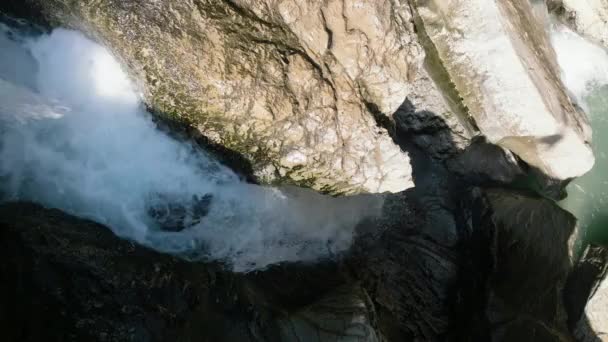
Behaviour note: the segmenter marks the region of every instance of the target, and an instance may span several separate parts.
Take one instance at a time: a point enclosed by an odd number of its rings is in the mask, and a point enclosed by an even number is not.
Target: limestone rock
[[[512,151],[528,163],[553,178],[563,180],[582,175],[592,167],[594,159],[590,146],[591,131],[585,114],[573,105],[559,77],[559,70],[546,29],[547,19],[527,0],[505,1],[468,0],[442,1],[428,1],[416,0],[417,15],[423,24],[424,29],[455,86],[471,118],[481,132],[491,142],[502,146]]]
[[[480,184],[496,183],[505,184],[513,183],[519,177],[523,176],[525,173],[513,153],[500,146],[489,143],[482,137],[475,137],[471,143],[458,157],[454,159],[452,169],[459,173],[468,180]]]
[[[139,80],[147,102],[153,109],[187,121],[215,142],[245,155],[253,164],[256,173],[262,181],[270,182],[278,180],[302,184],[333,193],[400,191],[412,186],[408,154],[395,145],[384,128],[377,126],[374,116],[391,116],[408,96],[414,99],[432,96],[441,112],[449,112],[439,91],[430,83],[430,89],[418,90],[416,84],[430,81],[423,67],[424,51],[418,43],[407,4],[389,0],[363,2],[351,0],[313,1],[240,0],[136,1],[106,1],[28,0],[25,4],[51,23],[81,30],[105,44],[129,66],[134,77]]]
[[[566,295],[565,297],[569,307],[569,322],[574,331],[578,341],[591,342],[608,341],[608,249],[597,246],[588,246],[577,263],[569,278]]]
[[[384,219],[378,226],[386,228],[374,231],[360,232],[357,240],[353,247],[352,268],[374,304],[377,319],[383,336],[389,341],[447,341],[459,324],[455,323],[451,305],[460,274],[462,251],[457,247],[461,231],[464,227],[460,224],[464,218],[456,208],[454,196],[447,193],[448,185],[440,167],[436,169],[430,168],[424,172],[430,177],[425,181],[418,181],[416,187],[403,193],[389,196],[386,201]],[[471,306],[464,305],[460,307],[469,315]],[[475,334],[469,330],[462,335],[469,337]]]
[[[449,159],[465,148],[470,137],[480,132],[491,142],[508,149],[553,179],[566,180],[583,174],[594,164],[589,142],[591,134],[585,115],[570,101],[560,80],[559,71],[547,32],[548,19],[545,6],[534,6],[528,1],[421,1],[387,0],[364,2],[352,0],[313,1],[277,0],[203,0],[143,2],[110,0],[73,2],[66,0],[28,0],[24,2],[10,0],[0,8],[50,22],[51,26],[66,26],[78,29],[108,46],[128,66],[134,78],[139,81],[147,104],[154,110],[191,124],[212,141],[244,155],[261,181],[294,183],[333,193],[400,191],[412,186],[410,156],[395,143],[403,134],[437,160]]]
[[[587,38],[592,40],[608,48],[608,2],[601,0],[552,0],[548,2],[549,9],[560,18],[560,19],[574,30]]]
[[[569,213],[557,206],[554,202],[526,192],[501,189],[480,189],[477,193],[472,217],[474,232],[471,241],[475,244],[466,246],[472,251],[478,250],[481,254],[473,254],[472,258],[477,264],[473,272],[481,273],[483,278],[477,283],[472,283],[470,296],[480,298],[484,319],[490,328],[491,341],[509,341],[522,340],[545,341],[571,341],[572,337],[567,324],[567,313],[563,298],[565,288],[573,257],[572,237],[576,227],[576,219]]]
[[[0,204],[0,253],[3,261],[0,265],[0,325],[4,341],[162,341],[295,341],[288,330],[290,324],[295,325],[308,336],[321,336],[320,342],[336,341],[337,336],[346,341],[377,341],[376,325],[366,292],[356,284],[346,284],[346,279],[340,270],[330,264],[308,267],[300,265],[278,266],[253,274],[236,274],[225,271],[220,265],[188,262],[155,252],[116,237],[104,226],[54,210],[27,203]]]

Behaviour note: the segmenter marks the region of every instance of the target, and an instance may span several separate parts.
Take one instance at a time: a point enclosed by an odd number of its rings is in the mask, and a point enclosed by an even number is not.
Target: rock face
[[[472,134],[483,133],[491,143],[507,148],[553,179],[566,180],[583,174],[592,167],[594,159],[588,143],[592,136],[584,114],[572,104],[561,83],[555,57],[546,33],[547,13],[527,1],[426,1],[386,0],[367,2],[348,0],[317,1],[231,0],[156,1],[152,2],[105,0],[101,1],[31,0],[4,2],[2,10],[42,18],[52,25],[77,28],[105,44],[126,63],[135,79],[139,80],[148,105],[154,110],[190,124],[214,142],[244,155],[253,165],[254,172],[262,182],[290,182],[333,193],[400,191],[412,186],[410,156],[392,141],[401,133],[436,159],[447,160],[464,148]]]
[[[565,299],[570,313],[569,322],[575,333],[577,340],[586,342],[607,341],[608,337],[608,249],[597,246],[589,246],[584,252],[582,256],[575,266],[569,278],[566,295]]]
[[[499,189],[482,190],[478,199],[478,207],[473,218],[479,239],[489,244],[489,248],[479,260],[486,261],[489,268],[485,282],[486,304],[483,310],[490,326],[495,328],[491,331],[491,341],[514,341],[519,340],[542,341],[571,341],[571,336],[567,324],[567,312],[563,301],[564,289],[570,269],[572,257],[572,242],[571,238],[576,226],[576,219],[569,213],[561,209],[550,200],[539,198],[536,195]]]
[[[378,231],[361,232],[355,244],[351,264],[351,268],[366,289],[374,305],[379,325],[387,341],[443,341],[458,334],[454,331],[452,311],[454,290],[457,286],[460,273],[460,264],[461,252],[457,247],[459,235],[464,228],[460,223],[464,219],[456,209],[455,199],[447,193],[446,178],[437,182],[430,182],[389,198],[385,205],[385,220],[380,226],[385,228]],[[439,177],[442,171],[430,169],[428,173],[435,177]],[[462,336],[473,335],[470,330]],[[466,306],[467,314],[471,313]]]
[[[415,37],[408,7],[387,0],[371,3],[338,0],[329,2],[252,0],[231,1],[205,0],[145,2],[135,1],[33,1],[29,4],[39,9],[51,23],[69,26],[83,31],[103,42],[130,67],[136,78],[140,80],[148,103],[154,109],[188,121],[215,142],[244,154],[253,162],[256,173],[263,181],[282,180],[308,185],[318,189],[340,193],[361,191],[378,192],[403,190],[412,186],[408,155],[393,143],[385,129],[377,126],[373,115],[390,115],[397,110],[407,96],[434,98],[439,110],[447,111],[440,94],[429,81],[422,65],[424,54]],[[416,94],[415,82],[428,84],[424,94]]]
[[[103,226],[29,203],[0,204],[0,314],[0,323],[7,340],[188,341],[435,341],[456,340],[493,341],[571,341],[573,328],[589,296],[576,297],[571,283],[572,239],[577,220],[550,200],[523,191],[475,186],[512,182],[526,172],[514,154],[550,177],[562,181],[586,172],[594,162],[589,146],[590,132],[586,119],[566,95],[546,32],[546,13],[525,0],[501,1],[381,0],[377,1],[333,0],[326,1],[228,0],[140,1],[131,0],[30,0],[2,2],[0,9],[15,13],[27,8],[28,14],[51,23],[79,29],[109,46],[129,67],[140,83],[150,108],[192,125],[211,140],[247,156],[260,180],[292,182],[335,193],[405,191],[387,196],[382,220],[361,223],[351,252],[314,265],[282,264],[254,274],[235,274],[224,271],[221,265],[185,262],[117,239]],[[593,329],[602,333],[602,315],[592,303],[586,310]],[[472,144],[465,149],[472,134],[479,134]],[[593,298],[602,304],[602,289]],[[590,328],[584,333],[597,337]]]
[[[456,279],[455,252],[448,249],[456,242],[454,234],[448,240],[434,224],[443,222],[449,229],[457,229],[447,213],[415,216],[410,214],[422,212],[419,195],[396,196],[389,211],[398,210],[402,215],[383,222],[387,226],[381,230],[374,224],[367,229],[372,232],[343,264],[332,262],[308,266],[294,264],[274,267],[254,274],[234,274],[223,271],[220,265],[189,263],[156,253],[113,236],[106,227],[32,204],[20,203],[0,205],[0,253],[4,261],[0,266],[0,326],[6,341],[38,341],[43,337],[51,341],[193,341],[369,341],[440,340],[448,334],[450,288]]]
[[[377,342],[383,340],[371,325],[370,319],[375,314],[369,310],[372,308],[366,293],[358,287],[346,287],[338,289],[310,305],[290,315],[289,318],[280,320],[278,325],[282,341],[312,341],[319,342],[330,341]]]
[[[294,264],[277,265],[256,273],[236,274],[224,271],[221,265],[187,262],[154,252],[115,237],[106,227],[32,204],[18,203],[0,205],[0,301],[0,326],[7,341],[146,341],[343,341],[434,341],[457,340],[501,341],[528,340],[532,335],[535,341],[572,341],[567,321],[580,316],[588,297],[576,288],[563,289],[570,267],[571,254],[570,237],[575,225],[573,217],[548,200],[524,193],[501,189],[469,189],[464,192],[446,193],[446,183],[391,196],[386,202],[384,219],[361,225],[353,250],[337,260],[308,265]],[[590,337],[601,336],[604,309],[603,288],[599,288],[586,310],[588,321],[596,332],[586,329]],[[587,284],[585,276],[575,275],[570,284]],[[430,170],[438,177],[442,172]]]
[[[436,48],[438,54],[477,127],[491,142],[510,149],[528,163],[553,178],[563,180],[582,175],[592,167],[594,160],[590,145],[591,131],[585,115],[572,104],[559,77],[559,70],[554,53],[545,29],[546,17],[533,8],[529,0],[505,1],[421,1],[417,2],[417,13],[426,33]]]
[[[223,271],[221,265],[190,263],[159,254],[115,237],[106,227],[32,204],[18,203],[0,205],[0,254],[4,260],[0,267],[0,326],[7,341],[36,341],[43,337],[52,341],[88,340],[101,341],[295,341],[379,341],[440,340],[449,334],[450,290],[456,281],[458,253],[453,249],[457,240],[457,225],[452,213],[441,208],[437,198],[423,191],[393,196],[387,213],[400,213],[377,222],[369,222],[363,229],[359,244],[343,263],[333,261],[308,266],[295,264],[278,266],[253,274],[235,274]],[[433,205],[435,211],[423,215],[425,205]]]
[[[584,341],[592,341],[598,338],[602,341],[608,341],[608,281],[606,277],[599,283],[595,292],[589,302],[585,310],[587,323],[596,336],[585,334],[585,338]]]
[[[0,265],[0,323],[3,341],[179,341],[295,341],[297,337],[307,341],[335,341],[337,335],[345,341],[378,341],[373,323],[373,309],[365,290],[355,283],[346,284],[346,276],[333,266],[318,265],[314,269],[296,266],[247,275],[232,274],[224,271],[218,265],[189,263],[148,250],[117,238],[106,227],[32,204],[18,203],[0,206],[0,251],[3,261]]]
[[[563,22],[567,24],[573,29],[582,35],[608,48],[608,2],[601,0],[552,0],[548,2],[549,9],[559,17]]]

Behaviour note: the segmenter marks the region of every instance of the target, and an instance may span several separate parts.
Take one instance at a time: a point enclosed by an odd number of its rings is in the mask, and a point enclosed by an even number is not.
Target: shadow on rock
[[[608,249],[590,244],[585,250],[571,272],[566,284],[565,301],[568,312],[568,324],[578,341],[603,341],[608,333],[608,313],[606,309],[608,305],[608,265]]]
[[[390,196],[386,202],[382,234],[361,233],[355,245],[356,256],[354,266],[373,300],[379,317],[380,329],[389,340],[524,341],[570,341],[574,339],[567,317],[576,315],[564,302],[566,282],[572,268],[576,218],[546,197],[550,183],[510,152],[479,137],[474,137],[466,148],[453,141],[450,129],[440,116],[427,111],[418,111],[407,99],[391,120],[377,120],[378,124],[388,129],[396,143],[410,155],[415,187],[403,193]],[[577,304],[584,307],[587,298],[579,298]]]
[[[572,238],[577,220],[550,200],[529,191],[509,188],[509,181],[519,175],[516,161],[503,150],[477,138],[464,152],[457,148],[438,148],[420,137],[421,131],[409,131],[395,124],[392,134],[396,142],[410,154],[416,187],[402,193],[386,195],[382,217],[360,223],[350,252],[315,264],[279,264],[262,271],[245,274],[229,273],[220,264],[190,263],[137,246],[114,236],[106,227],[32,204],[18,203],[0,205],[0,253],[4,262],[0,265],[0,318],[7,341],[61,341],[84,340],[109,341],[333,341],[339,338],[360,341],[572,341],[573,322],[578,321],[589,295],[571,296],[588,290],[573,290],[587,278],[578,271],[570,272],[572,261]],[[491,160],[515,167],[500,177],[493,173]],[[435,137],[448,134],[446,127],[431,132]],[[427,118],[436,127],[442,127],[441,118]]]

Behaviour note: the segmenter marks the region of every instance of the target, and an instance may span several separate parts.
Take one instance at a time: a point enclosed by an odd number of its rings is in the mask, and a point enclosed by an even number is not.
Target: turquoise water
[[[571,183],[567,188],[568,198],[561,203],[563,207],[576,215],[579,221],[580,234],[579,238],[584,243],[592,242],[598,244],[608,245],[608,86],[602,86],[590,92],[584,99],[593,129],[593,147],[597,162],[589,173]]]
[[[562,72],[562,79],[570,92],[588,115],[593,131],[593,138],[592,145],[596,159],[594,167],[585,175],[573,181],[567,188],[568,197],[559,204],[578,218],[579,224],[579,231],[578,242],[582,245],[591,242],[608,246],[608,50],[604,47],[596,45],[564,27],[556,26],[552,34],[552,40]]]

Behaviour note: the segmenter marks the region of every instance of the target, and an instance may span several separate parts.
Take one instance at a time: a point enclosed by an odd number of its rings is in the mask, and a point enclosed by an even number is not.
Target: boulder
[[[591,131],[586,115],[572,103],[560,79],[559,67],[547,33],[547,16],[528,0],[504,1],[469,0],[441,1],[416,0],[416,18],[430,43],[436,48],[436,52],[476,127],[491,142],[511,150],[526,162],[554,179],[565,180],[582,175],[593,166],[594,158],[590,145]]]
[[[337,259],[305,264],[292,263],[271,266],[265,270],[246,274],[230,273],[218,264],[188,262],[155,252],[114,236],[107,227],[54,210],[27,203],[9,203],[0,205],[0,254],[4,260],[0,267],[0,326],[6,341],[36,341],[42,339],[53,341],[89,340],[94,341],[182,341],[201,340],[224,341],[328,341],[439,340],[449,334],[451,288],[456,278],[456,226],[452,214],[435,203],[433,211],[423,215],[423,205],[434,203],[424,194],[410,193],[392,196],[385,212],[401,215],[363,224],[354,250]],[[453,234],[445,234],[444,226]]]
[[[608,279],[604,276],[588,303],[585,310],[585,316],[582,320],[581,324],[586,321],[586,323],[591,330],[584,333],[582,329],[577,331],[582,341],[608,341]]]
[[[388,196],[385,202],[382,218],[375,229],[358,232],[351,257],[346,261],[369,295],[374,306],[380,331],[387,341],[444,341],[455,335],[457,327],[453,307],[455,290],[458,286],[461,273],[463,251],[458,247],[466,227],[463,223],[469,210],[459,208],[460,197],[468,197],[461,193],[450,191],[452,187],[446,172],[439,163],[425,162],[429,164],[423,171],[424,177],[417,175],[417,186],[402,193]],[[462,336],[475,336],[478,326],[464,332]],[[468,303],[460,307],[468,317],[472,311]]]
[[[591,133],[585,114],[572,104],[559,77],[559,71],[547,32],[547,12],[525,0],[509,2],[479,1],[453,1],[448,4],[432,1],[384,0],[366,4],[351,0],[305,1],[241,0],[236,1],[204,0],[149,2],[105,0],[101,1],[31,0],[4,2],[0,9],[54,25],[79,29],[108,47],[124,62],[139,85],[151,110],[194,127],[212,142],[244,155],[253,165],[253,170],[259,181],[293,183],[333,193],[401,191],[412,186],[410,155],[396,144],[402,134],[439,161],[449,159],[462,150],[472,135],[482,133],[489,142],[507,148],[544,174],[556,180],[566,180],[583,174],[592,167],[594,159],[589,144]]]
[[[378,341],[373,313],[366,290],[350,281],[335,264],[276,266],[263,272],[247,274],[237,274],[224,271],[221,265],[206,263],[191,263],[152,251],[116,237],[109,229],[93,222],[71,216],[60,211],[26,203],[0,204],[0,251],[3,261],[0,266],[0,325],[4,341],[167,341],[293,341],[295,337],[321,336],[317,341],[335,341],[337,336],[347,341]]]
[[[561,21],[580,34],[593,41],[608,48],[608,2],[601,0],[548,0],[547,3],[550,11],[556,15]]]
[[[608,248],[591,245],[585,249],[569,277],[566,289],[565,298],[568,305],[569,323],[578,341],[591,342],[608,341]]]
[[[468,241],[466,247],[473,263],[469,270],[471,286],[464,286],[463,298],[473,298],[468,301],[476,303],[481,311],[480,318],[467,324],[474,325],[484,321],[488,328],[488,340],[495,341],[573,341],[568,325],[568,316],[564,298],[564,291],[573,260],[573,238],[576,227],[576,219],[552,201],[527,192],[494,188],[494,189],[475,189],[472,220],[473,224],[472,236]]]
[[[101,1],[29,0],[3,3],[2,10],[23,14],[25,7],[30,18],[41,18],[55,26],[65,26],[80,30],[109,47],[129,68],[134,78],[139,81],[147,103],[153,110],[194,126],[212,141],[242,154],[252,162],[254,171],[261,181],[294,183],[333,193],[401,191],[412,186],[408,154],[394,144],[386,129],[375,121],[393,114],[408,96],[418,103],[429,103],[429,109],[441,114],[451,112],[424,68],[424,51],[417,41],[409,6],[388,0],[366,3],[351,0],[313,1],[240,0],[236,1],[202,0],[146,2],[105,0]]]
[[[388,196],[382,219],[365,222],[358,227],[356,240],[350,252],[314,263],[284,263],[248,274],[230,273],[221,264],[189,262],[155,252],[114,236],[107,227],[57,211],[26,203],[0,204],[0,302],[0,326],[6,341],[65,341],[80,340],[103,341],[181,341],[202,340],[225,341],[292,341],[297,339],[316,341],[437,341],[465,339],[503,341],[533,337],[540,341],[571,341],[567,319],[582,311],[589,296],[567,296],[579,292],[570,288],[563,295],[572,257],[571,235],[575,226],[574,218],[550,201],[527,193],[501,189],[470,189],[463,192],[448,192],[449,184],[429,182],[424,188]],[[602,331],[603,290],[600,286],[587,308],[585,316],[598,332]],[[587,277],[573,271],[570,284],[587,284]],[[437,177],[441,171],[430,170]]]
[[[282,341],[302,341],[321,342],[328,341],[361,342],[382,342],[382,337],[377,334],[372,325],[372,321],[374,318],[373,307],[366,292],[356,285],[339,288],[312,304],[298,311],[279,321],[278,326]]]

